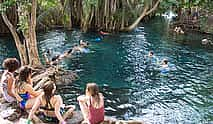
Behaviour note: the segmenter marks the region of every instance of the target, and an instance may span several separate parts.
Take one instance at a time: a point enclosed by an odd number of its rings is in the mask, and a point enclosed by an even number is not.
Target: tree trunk
[[[16,6],[11,6],[13,7],[10,7],[6,13],[8,20],[12,23],[10,24],[17,25],[17,19],[18,19],[16,10]],[[0,34],[2,35],[11,33],[10,32],[10,31],[7,26],[8,25],[5,25],[4,21],[0,15]],[[0,2],[1,4],[2,0],[0,0]]]
[[[24,34],[25,39],[21,39],[16,31],[16,29],[11,23],[8,19],[5,13],[3,13],[1,14],[3,19],[5,23],[8,27],[15,41],[16,46],[19,54],[22,65],[26,65],[28,64],[35,67],[36,66],[40,66],[41,64],[38,53],[37,43],[36,36],[35,27],[36,29],[36,12],[37,2],[36,0],[32,0],[32,2],[31,13],[25,10],[21,9],[20,10],[18,13],[19,16],[27,16],[28,18],[28,25],[29,25],[26,31],[23,31],[23,36]],[[21,41],[22,40],[24,41]]]
[[[24,44],[22,44],[18,35],[15,28],[14,27],[8,19],[5,13],[3,13],[1,14],[4,22],[8,27],[14,39],[19,55],[21,62],[22,65],[24,65],[28,64],[27,53],[25,47],[25,42],[22,43]]]
[[[30,23],[29,32],[30,30],[29,34],[30,38],[30,51],[28,51],[29,53],[29,64],[32,66],[40,66],[41,64],[39,57],[37,44],[36,33],[36,14],[37,2],[36,0],[32,0],[32,6],[30,20],[31,20]]]
[[[148,4],[146,4],[142,13],[135,21],[134,23],[133,23],[129,26],[123,29],[122,31],[130,31],[137,27],[137,26],[143,18],[151,13],[155,10],[156,10],[161,0],[158,0],[153,7],[153,8],[148,11],[147,12],[148,8]]]
[[[148,11],[148,6],[145,6],[145,7],[141,15],[139,15],[141,16],[137,18],[134,23],[130,25],[130,26],[123,29],[121,30],[124,31],[130,31],[134,29],[146,15],[147,9]]]

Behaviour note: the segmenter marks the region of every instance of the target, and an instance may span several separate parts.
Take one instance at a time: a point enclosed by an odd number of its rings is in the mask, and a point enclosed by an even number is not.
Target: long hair
[[[28,78],[32,73],[32,69],[31,68],[27,66],[23,66],[23,68],[22,66],[19,73],[19,77],[17,87],[20,89],[22,85],[23,83],[24,85],[24,81],[26,83]]]
[[[100,98],[99,93],[99,89],[96,83],[88,83],[87,86],[87,90],[93,98],[97,101],[98,105],[100,104]]]
[[[28,77],[32,74],[32,69],[31,68],[27,66],[22,66],[24,67],[21,67],[19,75],[19,81],[22,82],[27,82]]]
[[[53,81],[47,81],[49,82],[45,83],[44,87],[43,85],[44,97],[46,101],[46,105],[48,108],[48,103],[51,107],[50,100],[53,95],[54,97],[53,89],[54,91],[55,85]]]

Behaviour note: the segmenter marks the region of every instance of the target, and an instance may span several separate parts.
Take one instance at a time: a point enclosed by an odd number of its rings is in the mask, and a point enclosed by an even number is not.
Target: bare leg
[[[26,104],[25,109],[31,109],[35,103],[36,102],[36,98],[30,98],[32,99],[28,99]]]
[[[89,111],[87,106],[85,102],[81,102],[79,101],[80,108],[83,115],[85,121],[89,120],[88,119],[88,113]]]
[[[73,114],[73,112],[75,108],[75,106],[73,106],[69,105],[71,106],[67,106],[64,108],[69,108],[68,111],[67,110],[65,114],[63,114],[63,118],[64,120],[72,116]]]

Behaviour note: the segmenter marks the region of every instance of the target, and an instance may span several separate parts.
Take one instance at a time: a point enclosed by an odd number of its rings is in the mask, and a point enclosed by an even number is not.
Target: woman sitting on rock
[[[42,119],[40,119],[46,123],[50,122],[55,122],[61,124],[66,124],[65,119],[66,119],[72,115],[75,108],[75,107],[71,105],[67,106],[64,106],[63,101],[60,95],[55,95],[56,87],[55,83],[52,81],[50,81],[46,83],[43,88],[44,94],[38,97],[38,98],[29,114],[28,121],[30,121],[33,117],[35,112],[39,107],[41,112],[42,110]],[[65,108],[69,108],[68,111],[65,112]]]
[[[93,124],[98,124],[103,121],[104,121],[104,99],[103,95],[99,92],[99,90],[98,86],[94,83],[88,83],[87,86],[86,91],[86,95],[82,95],[77,98],[77,99],[79,102],[80,108],[82,112],[84,118],[84,122],[82,123]]]
[[[17,87],[17,91],[19,95],[22,99],[22,101],[20,103],[20,107],[23,109],[28,109],[33,108],[31,107],[35,104],[36,98],[37,97],[42,93],[41,90],[37,91],[36,92],[33,88],[33,83],[31,77],[32,73],[32,69],[31,68],[27,66],[23,66],[20,70],[19,77],[19,79]]]
[[[15,90],[15,85],[16,79],[14,78],[13,71],[14,73],[16,69],[17,70],[20,66],[20,65],[19,61],[15,58],[8,58],[3,61],[3,66],[6,70],[5,69],[3,75],[2,73],[1,82],[1,87],[2,85],[1,91],[5,100],[8,102],[12,102],[17,100],[16,99],[19,101],[21,101],[21,99],[15,91],[14,88]]]

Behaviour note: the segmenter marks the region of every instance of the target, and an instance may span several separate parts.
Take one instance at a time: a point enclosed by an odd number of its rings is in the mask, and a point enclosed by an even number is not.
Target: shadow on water
[[[99,86],[105,97],[105,105],[106,115],[114,116],[120,119],[137,119],[152,123],[207,123],[213,121],[213,99],[212,95],[213,87],[213,47],[202,46],[199,41],[204,37],[196,35],[177,36],[167,33],[167,24],[162,20],[155,20],[140,26],[134,32],[113,34],[105,37],[101,42],[95,42],[95,38],[100,37],[94,33],[83,33],[77,29],[71,32],[59,30],[52,31],[38,35],[40,54],[50,47],[53,54],[58,54],[70,48],[75,43],[82,39],[89,41],[91,53],[86,54],[82,54],[65,59],[60,63],[63,68],[75,70],[79,74],[80,78],[72,84],[58,86],[59,92],[67,104],[77,104],[77,96],[84,93],[86,82],[96,82]],[[148,64],[144,64],[145,57],[151,49],[154,51],[156,56],[160,59],[167,58],[171,64],[175,66],[176,70],[172,71],[165,75],[160,74],[158,71],[151,69],[147,69]],[[8,55],[15,55],[18,53],[10,52],[15,50],[8,49],[6,53],[1,53],[1,60]],[[3,45],[6,40],[2,41],[0,50],[4,49]]]

